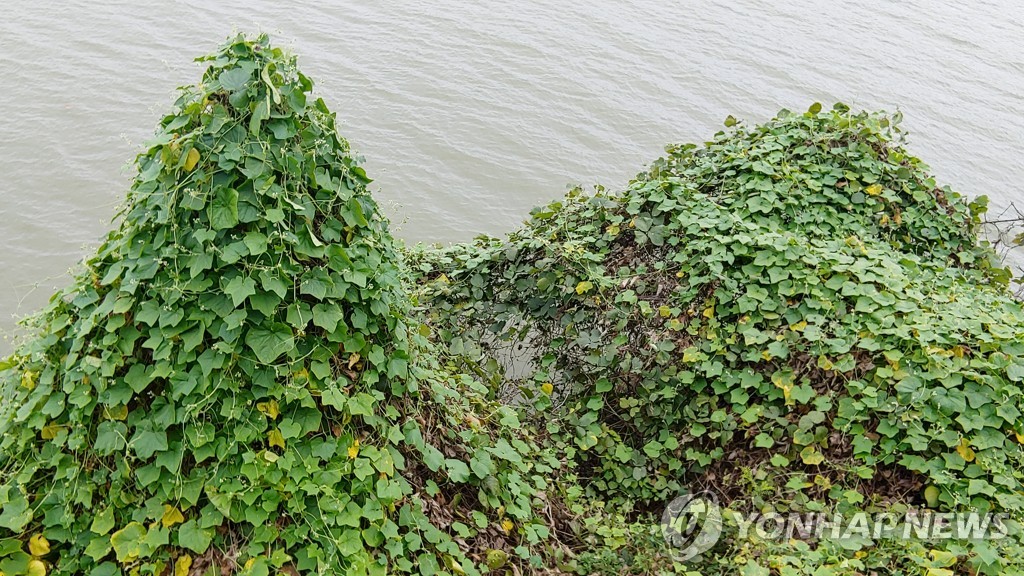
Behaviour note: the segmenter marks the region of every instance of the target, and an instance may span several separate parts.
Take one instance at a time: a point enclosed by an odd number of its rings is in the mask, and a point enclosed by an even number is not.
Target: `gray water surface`
[[[234,30],[265,31],[300,55],[300,64],[340,119],[344,134],[367,159],[377,196],[405,240],[450,242],[512,230],[533,206],[561,195],[569,184],[620,186],[661,153],[664,143],[707,140],[730,114],[750,122],[766,120],[781,108],[804,111],[814,101],[903,111],[913,151],[931,165],[940,180],[971,196],[988,194],[997,208],[1024,197],[1024,5],[1017,0],[830,2],[733,0],[727,3],[593,0],[589,2],[463,0],[388,2],[174,1],[152,2],[4,0],[0,33],[0,332],[10,332],[14,319],[38,308],[106,231],[132,175],[128,162],[172,101],[175,86],[196,82],[202,70],[191,59],[212,50]]]

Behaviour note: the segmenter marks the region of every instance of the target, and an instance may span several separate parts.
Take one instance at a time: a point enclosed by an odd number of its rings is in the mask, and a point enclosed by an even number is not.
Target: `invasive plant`
[[[201,61],[208,65],[199,86],[185,88],[143,153],[118,228],[110,233],[80,275],[32,321],[34,334],[0,368],[0,571],[7,576],[55,574],[294,574],[475,573],[489,549],[509,550],[517,562],[548,534],[538,517],[552,466],[520,432],[514,410],[486,401],[482,384],[448,369],[427,340],[429,329],[416,320],[403,283],[404,270],[386,222],[366,187],[370,181],[335,126],[335,118],[290,57],[266,39],[238,37]]]
[[[978,235],[985,200],[968,201],[935,183],[922,163],[904,150],[897,117],[816,106],[748,129],[734,121],[704,146],[675,146],[620,193],[575,191],[533,212],[526,226],[503,240],[488,238],[447,248],[399,248],[369,191],[369,179],[335,127],[335,118],[291,57],[260,38],[238,36],[210,56],[200,85],[184,89],[143,153],[118,225],[67,288],[30,322],[33,332],[0,367],[0,576],[288,574],[667,573],[691,571],[665,555],[654,519],[684,487],[717,490],[723,503],[766,510],[871,510],[917,506],[1024,514],[1024,311],[1008,290],[1009,274]],[[1006,542],[808,544],[723,540],[699,568],[703,573],[794,574],[1022,572],[1020,527],[1013,523]]]
[[[1024,512],[1024,400],[1024,311],[1007,289],[1009,274],[977,233],[985,199],[969,202],[935,183],[922,163],[904,150],[896,117],[814,106],[804,114],[783,113],[766,124],[749,128],[735,123],[704,146],[676,146],[619,194],[571,192],[565,199],[534,210],[525,227],[503,240],[487,238],[447,248],[419,248],[413,252],[424,298],[443,341],[470,366],[491,366],[498,382],[507,350],[524,348],[529,369],[518,380],[520,394],[541,410],[538,421],[551,435],[553,444],[575,463],[589,493],[631,510],[655,510],[685,487],[716,490],[725,501],[746,500],[758,508],[865,507],[905,502],[944,508]],[[989,555],[974,562],[996,572],[1001,564]]]

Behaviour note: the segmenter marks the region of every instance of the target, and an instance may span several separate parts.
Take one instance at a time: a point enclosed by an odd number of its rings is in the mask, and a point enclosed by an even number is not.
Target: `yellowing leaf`
[[[126,405],[119,405],[112,407],[104,407],[104,417],[109,420],[120,421],[126,420],[128,413],[128,409]]]
[[[801,321],[791,325],[790,328],[791,330],[799,332],[807,328],[808,324],[805,320]]]
[[[188,152],[184,165],[185,170],[191,172],[195,168],[198,163],[200,159],[200,155],[198,151],[194,148]]]
[[[824,456],[813,446],[808,446],[803,449],[800,454],[801,460],[808,465],[818,465],[824,462]]]
[[[581,295],[587,292],[593,288],[593,284],[588,281],[582,281],[577,284],[575,290],[577,294]]]
[[[834,364],[828,358],[823,355],[819,356],[817,365],[820,368],[827,371],[831,371],[834,367]]]
[[[268,432],[268,443],[270,447],[278,447],[282,449],[286,448],[285,441],[283,435],[280,430],[274,429]]]
[[[544,394],[548,395],[552,394],[553,390],[553,385],[550,383],[546,383],[542,384],[541,388],[544,393]]]
[[[27,572],[26,572],[28,576],[46,576],[47,572],[46,565],[41,561],[37,559],[33,559],[28,563]]]
[[[659,307],[659,315],[663,318],[667,318],[672,315],[671,314],[671,308],[666,305],[663,305]]]
[[[61,430],[61,426],[54,423],[51,423],[43,428],[40,432],[40,435],[43,440],[50,440],[54,439]]]
[[[177,508],[173,506],[165,504],[163,514],[161,520],[162,525],[166,528],[169,528],[185,521],[185,519],[181,511]]]
[[[37,373],[33,371],[27,371],[22,374],[21,382],[21,386],[31,391],[36,387],[36,383]]]
[[[29,542],[29,550],[32,556],[38,557],[48,555],[51,549],[48,541],[41,533],[36,535],[32,536]]]
[[[712,319],[715,317],[715,306],[712,305],[705,309],[702,313],[703,316],[707,318]]]
[[[458,561],[454,559],[451,555],[445,554],[443,557],[445,565],[455,574],[461,575],[465,575],[466,573],[464,569]]]
[[[935,565],[936,564],[942,567],[950,567],[957,563],[958,559],[957,555],[949,551],[933,549],[929,551],[929,555]]]
[[[187,554],[186,555],[179,557],[175,563],[174,576],[188,576],[193,563],[193,558]]]
[[[271,400],[267,402],[262,402],[257,404],[257,409],[262,413],[274,421],[280,414],[279,403],[275,400]]]
[[[966,439],[962,439],[960,443],[956,449],[957,453],[967,462],[971,462],[975,459],[975,455],[974,451],[970,448]]]
[[[506,519],[502,520],[501,525],[502,529],[507,533],[511,532],[514,526],[514,523],[510,519],[506,518]]]
[[[1019,443],[1024,444],[1024,434],[1019,433],[1015,433],[1016,438]]]
[[[869,186],[864,189],[865,193],[872,196],[876,196],[882,193],[883,189],[881,185],[876,183]]]
[[[359,361],[361,357],[358,353],[352,353],[348,361],[348,368],[351,370]]]
[[[347,450],[347,454],[350,459],[354,459],[358,456],[359,452],[359,441],[357,438],[353,443]]]

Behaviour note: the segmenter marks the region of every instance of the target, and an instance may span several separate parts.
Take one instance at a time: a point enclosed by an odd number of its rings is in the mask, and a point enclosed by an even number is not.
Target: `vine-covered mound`
[[[33,322],[36,332],[0,370],[0,571],[7,576],[55,574],[290,574],[477,573],[466,552],[504,560],[504,550],[541,541],[548,529],[535,519],[551,469],[517,433],[513,410],[484,401],[485,389],[470,378],[445,371],[426,339],[426,328],[413,320],[396,247],[366,186],[369,182],[323,101],[310,99],[311,82],[295,68],[295,59],[259,39],[237,37],[203,60],[208,66],[198,87],[185,88],[143,154],[118,228],[109,235],[84,270]]]
[[[676,146],[620,194],[571,192],[565,199],[535,210],[524,228],[503,241],[484,238],[470,244],[414,251],[424,296],[450,349],[502,376],[511,354],[521,393],[560,416],[542,420],[564,451],[577,461],[589,492],[625,506],[657,510],[683,489],[706,488],[761,509],[796,510],[825,506],[877,508],[910,503],[952,509],[1002,510],[1018,515],[1024,510],[1024,399],[1024,311],[1007,289],[1008,273],[976,236],[983,201],[970,204],[929,177],[923,164],[902,149],[900,132],[888,116],[814,107],[805,114],[786,113],[758,127],[737,126],[702,146]]]

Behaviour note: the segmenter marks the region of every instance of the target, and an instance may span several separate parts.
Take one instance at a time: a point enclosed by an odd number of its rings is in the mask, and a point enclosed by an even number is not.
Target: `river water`
[[[212,51],[232,30],[263,30],[300,54],[300,64],[342,122],[343,133],[366,158],[378,197],[402,237],[411,241],[461,242],[479,233],[499,234],[513,229],[533,206],[562,194],[570,183],[621,185],[672,142],[706,140],[728,115],[756,123],[784,108],[801,111],[815,101],[903,111],[913,151],[931,165],[940,180],[969,195],[988,194],[997,208],[1024,197],[1024,7],[1019,0],[829,2],[733,0],[719,5],[693,1],[626,0],[498,2],[491,0],[317,2],[174,0],[151,2],[99,0],[4,0],[0,35],[0,333],[10,333],[14,319],[38,308],[106,231],[131,177],[129,161],[172,100],[175,86],[196,82],[201,70],[192,57]]]

